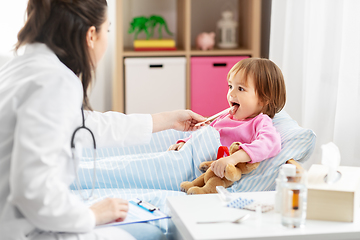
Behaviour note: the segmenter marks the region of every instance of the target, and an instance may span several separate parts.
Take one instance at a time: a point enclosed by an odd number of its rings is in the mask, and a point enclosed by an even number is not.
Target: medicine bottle
[[[282,194],[281,211],[281,221],[282,225],[291,228],[304,227],[305,223],[307,207],[307,187],[306,183],[307,175],[305,170],[301,169],[298,170],[294,168],[296,170],[289,169],[285,173],[287,180],[286,182],[282,182],[281,187]]]
[[[282,195],[282,189],[284,185],[288,180],[288,177],[294,176],[296,172],[296,166],[291,164],[284,164],[280,169],[279,174],[276,180],[276,186],[275,205],[275,212],[276,212],[280,213],[281,211],[283,198]]]

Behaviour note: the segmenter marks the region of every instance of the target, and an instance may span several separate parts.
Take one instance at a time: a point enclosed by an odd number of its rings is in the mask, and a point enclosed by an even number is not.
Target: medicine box
[[[154,113],[182,109],[186,109],[186,61],[185,57],[159,57],[155,58],[125,58],[124,62],[125,66],[125,111],[127,114],[136,113]]]
[[[208,56],[204,57],[191,57],[191,95],[190,93],[191,100],[191,109],[196,112],[204,116],[211,116],[229,107],[227,100],[228,85],[227,80],[227,75],[230,69],[239,61],[249,57],[247,56],[235,56],[217,57]]]
[[[308,188],[307,211],[307,219],[322,220],[336,221],[349,222],[353,222],[358,210],[360,206],[360,167],[355,167],[339,166],[337,169],[340,177],[337,181],[331,184],[327,184],[325,181],[328,171],[328,167],[324,165],[313,164],[309,170],[308,175]]]

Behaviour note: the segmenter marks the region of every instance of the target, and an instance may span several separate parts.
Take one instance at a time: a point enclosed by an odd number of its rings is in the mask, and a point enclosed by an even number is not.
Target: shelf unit
[[[213,50],[205,51],[197,50],[193,44],[196,37],[196,33],[192,33],[192,26],[199,21],[204,21],[207,19],[200,19],[196,17],[199,12],[207,11],[209,0],[173,0],[176,10],[176,34],[175,38],[177,46],[177,51],[151,51],[141,52],[132,50],[131,46],[125,46],[125,31],[130,23],[124,19],[128,14],[128,10],[129,0],[116,0],[116,29],[115,58],[115,68],[113,78],[113,105],[112,107],[114,111],[124,112],[124,57],[155,57],[182,56],[186,57],[187,62],[186,73],[186,106],[190,109],[190,60],[192,56],[223,56],[246,55],[254,57],[260,57],[261,39],[261,0],[235,0],[237,5],[239,26],[238,31],[238,39],[239,47],[236,49],[219,49],[215,47]],[[199,9],[199,3],[201,6],[201,1],[204,3],[203,9]],[[147,2],[153,0],[137,0]],[[218,20],[217,16],[214,20]]]

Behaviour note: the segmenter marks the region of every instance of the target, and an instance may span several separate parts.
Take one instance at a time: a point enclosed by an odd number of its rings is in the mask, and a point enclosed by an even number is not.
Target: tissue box
[[[360,168],[356,167],[338,166],[337,171],[341,173],[340,179],[336,182],[332,184],[327,184],[324,179],[328,172],[328,167],[323,165],[315,164],[311,166],[311,167],[308,173],[308,189],[307,212],[307,219],[352,222],[354,221],[354,217],[360,206],[360,200],[359,196],[360,192]]]

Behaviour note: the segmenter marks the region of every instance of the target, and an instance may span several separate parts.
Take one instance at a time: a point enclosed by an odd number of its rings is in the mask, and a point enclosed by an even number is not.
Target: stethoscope
[[[93,133],[90,129],[85,126],[85,120],[83,106],[81,107],[82,119],[82,126],[79,127],[75,129],[72,135],[71,139],[71,143],[72,157],[74,161],[74,169],[76,177],[77,187],[81,197],[85,201],[89,200],[93,195],[95,187],[96,175],[96,143],[95,138]],[[75,148],[75,143],[74,141],[76,133],[82,129],[84,129],[88,131],[91,135],[93,142],[93,146],[94,150],[93,154],[94,158],[94,167],[92,185],[92,190],[89,196],[90,197],[85,198],[82,193],[80,185],[80,183],[77,171],[76,166],[77,161],[76,160],[78,157],[77,152]]]

